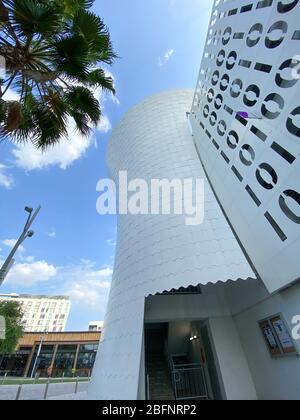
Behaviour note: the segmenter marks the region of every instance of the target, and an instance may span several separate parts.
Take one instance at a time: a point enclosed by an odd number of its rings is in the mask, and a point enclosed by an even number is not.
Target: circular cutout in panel
[[[259,167],[256,172],[256,177],[260,185],[267,190],[272,190],[276,185],[278,181],[278,176],[275,170],[270,165],[266,163],[262,163]],[[269,181],[264,178],[262,174],[262,173],[266,173],[269,175],[270,179]]]
[[[226,91],[229,85],[230,81],[230,77],[226,74],[224,74],[220,82],[220,88],[222,92]]]
[[[246,41],[248,47],[253,47],[257,45],[260,42],[262,34],[263,34],[263,25],[259,23],[254,24],[249,31]]]
[[[217,131],[220,136],[224,136],[227,130],[227,125],[225,121],[223,120],[221,120],[218,124]]]
[[[216,112],[213,111],[210,116],[209,121],[211,125],[212,126],[214,127],[216,125],[218,117],[217,119],[217,116]]]
[[[242,80],[238,79],[235,79],[232,83],[230,91],[231,96],[234,98],[238,98],[241,93],[243,88],[243,84]]]
[[[256,105],[260,96],[260,91],[259,87],[253,84],[247,87],[243,100],[245,105],[249,106],[247,107],[252,107]]]
[[[232,70],[236,64],[237,60],[237,53],[235,51],[231,51],[228,56],[226,63],[226,67],[228,70]]]
[[[296,108],[290,113],[289,119],[288,117],[287,122],[287,124],[286,125],[289,132],[294,135],[300,138],[300,106]]]
[[[233,150],[236,149],[239,143],[239,137],[236,131],[233,130],[229,132],[227,139],[227,143],[229,147]]]
[[[211,90],[210,88],[207,94],[207,100],[210,104],[213,100],[214,98],[214,91],[211,87]]]
[[[223,96],[220,94],[219,93],[216,97],[215,101],[214,105],[215,103],[215,108],[218,110],[220,110],[223,104]]]
[[[267,48],[272,49],[278,47],[283,41],[284,40],[288,30],[288,24],[284,21],[278,21],[272,25],[268,32],[268,35],[265,40],[265,44]],[[279,30],[281,32],[281,36],[277,39],[272,39],[272,32],[276,33],[276,35]]]
[[[299,1],[300,0],[293,0],[287,3],[285,2],[287,1],[281,1],[281,0],[278,2],[277,9],[279,13],[286,13],[292,10],[298,5]]]
[[[280,114],[284,107],[284,100],[279,94],[275,93],[270,93],[265,99],[263,104],[262,105],[262,114],[267,118],[272,120],[277,118],[281,115]],[[279,107],[279,110],[275,110],[278,109]]]
[[[290,59],[283,62],[279,68],[279,72],[276,75],[276,76],[275,80],[277,85],[282,88],[288,88],[292,87],[298,82],[299,78],[300,61],[299,60],[295,58],[296,59]],[[288,79],[284,78],[282,74],[285,70],[288,75],[292,76],[290,77],[292,78]],[[290,70],[287,72],[286,70]]]
[[[220,77],[220,72],[217,70],[215,70],[212,76],[211,82],[213,86],[216,86],[218,84]]]
[[[300,194],[297,192],[293,190],[287,190],[280,196],[279,203],[281,208],[285,215],[296,224],[300,224]],[[287,202],[287,198],[291,199],[298,205],[299,209],[299,215],[298,215],[288,206]]]
[[[243,145],[240,152],[240,159],[242,163],[246,166],[250,166],[254,163],[255,157],[255,152],[253,148],[250,145],[246,144],[247,145]]]
[[[225,58],[226,54],[224,50],[221,50],[218,54],[216,62],[217,66],[220,67],[223,65]]]
[[[224,46],[228,44],[230,41],[232,33],[232,29],[231,27],[227,27],[224,31],[222,39],[222,42]]]
[[[206,105],[203,110],[203,114],[205,118],[208,118],[210,111],[209,107],[210,106]]]

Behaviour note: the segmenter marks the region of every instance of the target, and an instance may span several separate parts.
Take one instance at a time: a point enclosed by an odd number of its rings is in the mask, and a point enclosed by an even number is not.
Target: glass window
[[[79,351],[76,368],[78,376],[82,376],[89,377],[93,368],[97,352],[98,346],[98,344],[89,344],[87,345],[81,345]]]
[[[80,352],[82,351],[84,352],[89,351],[93,351],[97,352],[98,348],[98,344],[84,344],[80,346]]]
[[[47,377],[48,375],[47,369],[51,366],[54,350],[54,346],[52,345],[43,345],[41,349],[40,355],[39,355],[35,369],[34,376],[37,375],[40,377]],[[33,368],[35,363],[39,347],[39,345],[36,345],[31,363],[31,364],[29,372],[31,374]]]
[[[77,349],[77,345],[59,345],[54,364],[54,367],[53,376],[59,377],[66,376],[72,376],[72,370],[74,365],[75,357]]]
[[[18,377],[22,377],[24,374],[27,363],[30,353],[31,349],[25,350],[19,351],[12,355],[4,355],[0,356],[0,376],[4,375],[6,372],[9,376]]]

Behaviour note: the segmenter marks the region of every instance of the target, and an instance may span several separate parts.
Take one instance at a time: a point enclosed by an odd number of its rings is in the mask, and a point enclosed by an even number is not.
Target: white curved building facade
[[[299,80],[300,0],[263,0],[250,3],[246,0],[215,0],[208,36],[195,95],[189,90],[177,90],[155,95],[132,108],[114,131],[108,147],[108,164],[112,178],[118,183],[119,171],[127,171],[128,180],[142,179],[149,183],[154,179],[204,179],[204,222],[196,226],[186,226],[186,215],[119,215],[116,260],[104,328],[89,392],[89,398],[105,400],[148,399],[180,399],[183,395],[213,399],[299,399],[300,391],[300,273],[299,256],[300,192],[299,147],[300,127]],[[178,370],[170,362],[178,357],[186,368],[196,364],[203,377],[201,389],[196,395],[183,387],[178,391]],[[168,373],[177,379],[168,384]],[[166,357],[169,366],[162,367]],[[197,286],[193,294],[189,286]]]
[[[185,226],[185,215],[129,215],[119,216],[116,260],[101,346],[96,363],[95,372],[90,391],[90,397],[100,399],[134,399],[138,397],[142,355],[145,301],[147,296],[191,285],[225,282],[231,280],[255,278],[253,273],[220,209],[207,181],[196,151],[188,126],[186,114],[192,104],[193,92],[189,90],[177,90],[153,96],[130,110],[114,132],[110,141],[108,153],[108,162],[112,177],[117,183],[119,171],[127,170],[129,179],[143,178],[147,181],[154,179],[179,179],[194,178],[205,179],[205,214],[204,223],[198,226]]]

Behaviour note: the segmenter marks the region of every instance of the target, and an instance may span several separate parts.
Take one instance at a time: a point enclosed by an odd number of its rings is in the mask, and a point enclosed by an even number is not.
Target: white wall
[[[179,322],[170,322],[168,330],[168,349],[170,354],[175,355],[187,355],[189,350],[190,339],[191,333],[191,323],[188,321],[183,321]]]
[[[206,287],[203,287],[203,295],[182,295],[156,296],[150,297],[146,300],[145,317],[145,322],[165,322],[185,320],[190,320],[188,321],[205,319],[211,316],[225,316],[231,314],[224,292],[216,288],[206,292]]]
[[[188,334],[190,330],[190,323],[185,321],[198,321],[210,318],[209,327],[211,331],[212,346],[215,350],[216,356],[216,367],[222,377],[226,398],[230,400],[235,399],[258,399],[249,368],[232,315],[232,308],[238,308],[237,301],[242,300],[242,292],[260,287],[259,283],[253,280],[232,283],[202,286],[202,295],[188,295],[154,296],[146,299],[145,322],[166,322],[171,321],[169,329],[169,343],[171,347],[171,352],[179,354],[187,354],[190,343],[188,339]],[[233,295],[232,302],[228,298],[229,290],[234,290],[236,285],[236,295]],[[254,302],[250,297],[249,302]],[[202,362],[198,357],[197,361]],[[196,350],[193,355],[195,358]]]
[[[219,388],[220,386],[220,391],[216,390],[218,389],[213,390],[213,385],[211,384],[216,382],[216,378],[211,378],[210,368],[207,364],[213,362],[210,360],[208,360],[208,355],[206,354],[203,342],[203,338],[201,334],[201,327],[204,323],[195,322],[191,324],[192,331],[196,333],[198,338],[196,340],[190,341],[188,358],[190,363],[195,364],[203,364],[202,354],[204,355],[206,363],[204,365],[204,375],[205,375],[209,398],[212,400],[217,399],[225,399],[225,393],[221,376],[220,371],[213,344],[211,345],[213,352],[215,368],[215,373],[218,378]],[[208,326],[207,323],[206,321],[206,326]]]
[[[237,328],[248,362],[255,384],[259,399],[277,400],[292,399],[300,400],[300,359],[296,356],[291,356],[273,359],[270,355],[261,332],[258,325],[259,321],[271,316],[282,313],[286,321],[290,328],[292,327],[291,322],[293,316],[300,313],[300,285],[297,285],[281,293],[271,297],[263,302],[258,304],[234,317]]]
[[[246,372],[250,372],[257,395],[259,399],[279,400],[284,399],[300,399],[300,358],[293,356],[274,359],[270,356],[258,324],[260,320],[282,313],[288,325],[292,328],[291,321],[294,316],[300,313],[300,283],[280,293],[270,295],[260,281],[248,281],[230,282],[223,284],[202,286],[203,295],[193,296],[156,296],[147,300],[145,318],[147,322],[157,322],[187,320],[203,320],[207,318],[215,318],[210,320],[222,374],[228,398],[244,398],[245,390],[240,386],[246,382],[243,378],[250,376]],[[245,367],[238,368],[239,363]],[[252,393],[247,391],[247,396]],[[300,343],[296,343],[300,349]],[[249,391],[249,380],[247,387]]]
[[[223,318],[213,318],[209,319],[209,323],[213,346],[214,346],[225,391],[226,397],[229,400],[256,400],[257,396],[255,388],[249,368],[234,321],[231,317],[225,317]]]

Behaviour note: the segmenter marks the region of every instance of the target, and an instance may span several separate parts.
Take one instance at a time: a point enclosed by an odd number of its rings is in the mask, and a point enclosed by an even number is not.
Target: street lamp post
[[[21,234],[18,240],[0,270],[0,286],[1,286],[14,263],[14,257],[17,251],[20,246],[25,240],[27,238],[31,238],[34,234],[34,232],[30,229],[33,223],[41,209],[41,205],[34,212],[33,208],[29,208],[31,207],[25,207],[25,211],[28,213],[28,217],[22,233]]]
[[[34,378],[36,374],[37,368],[38,363],[42,348],[43,344],[46,339],[48,333],[46,332],[48,331],[44,331],[43,335],[40,336],[40,342],[37,353],[32,370],[31,374],[31,378]]]

